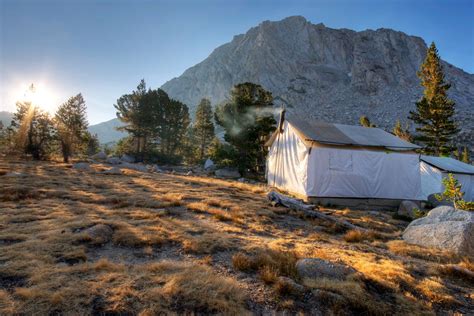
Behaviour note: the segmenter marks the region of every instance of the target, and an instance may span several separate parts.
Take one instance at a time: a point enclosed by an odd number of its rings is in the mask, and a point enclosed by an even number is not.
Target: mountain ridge
[[[168,81],[162,87],[170,96],[187,104],[192,114],[201,97],[208,97],[214,105],[225,101],[232,86],[241,82],[250,81],[260,84],[274,94],[276,106],[282,106],[307,117],[336,123],[357,124],[360,115],[366,115],[380,127],[390,130],[397,119],[407,121],[408,111],[415,109],[415,102],[422,96],[422,88],[416,74],[426,54],[426,44],[422,38],[386,28],[360,31],[328,28],[323,23],[313,24],[300,15],[277,21],[265,21],[241,34],[234,36],[232,41],[219,46],[203,61],[187,69],[183,74]],[[448,94],[457,104],[457,119],[463,129],[457,141],[470,144],[474,143],[473,127],[474,75],[443,61],[447,81],[453,84]]]

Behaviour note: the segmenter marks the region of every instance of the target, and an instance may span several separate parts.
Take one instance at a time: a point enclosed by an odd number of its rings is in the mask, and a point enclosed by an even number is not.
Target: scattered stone
[[[204,169],[207,170],[214,169],[215,167],[215,166],[214,162],[210,159],[209,158],[205,161],[204,165]]]
[[[155,165],[152,166],[151,171],[151,172],[162,173],[163,173],[163,171],[159,166],[155,164]]]
[[[81,162],[73,164],[72,168],[75,169],[85,171],[90,171],[92,170],[89,164],[85,162]]]
[[[135,157],[125,154],[123,155],[122,155],[120,159],[124,162],[130,163],[134,163],[135,161]]]
[[[436,198],[436,194],[437,195],[442,193],[433,193],[428,196],[428,201],[433,207],[444,206],[453,206],[453,203],[449,201],[445,200],[441,200],[441,201]]]
[[[90,239],[90,243],[93,244],[99,245],[100,244],[104,244],[110,241],[112,237],[113,233],[113,232],[112,228],[108,225],[101,224],[97,224],[85,230],[84,232]]]
[[[102,151],[92,156],[91,158],[95,160],[106,160],[107,158],[107,154],[104,152]]]
[[[9,172],[3,175],[6,177],[22,177],[26,176],[26,174],[14,171],[13,172]]]
[[[120,167],[123,168],[129,169],[141,172],[148,172],[148,170],[146,166],[140,164],[136,164],[124,162],[124,163],[121,164]]]
[[[114,165],[120,164],[122,162],[120,158],[116,157],[109,157],[106,159],[106,163]]]
[[[243,183],[247,182],[245,178],[240,178],[236,181]]]
[[[122,170],[118,167],[112,167],[111,169],[105,170],[102,172],[103,174],[112,175],[120,175],[122,174]]]
[[[186,175],[189,176],[193,174],[193,172],[191,170],[187,172]]]
[[[280,287],[284,287],[286,292],[293,295],[297,295],[301,294],[305,291],[305,287],[297,283],[292,279],[287,277],[281,276],[280,276],[277,283]]]
[[[224,168],[222,169],[218,169],[214,172],[217,177],[223,178],[236,179],[241,178],[241,177],[240,173],[236,170],[228,168]]]
[[[305,258],[297,261],[296,266],[297,271],[300,277],[303,279],[331,278],[332,279],[344,280],[347,276],[356,272],[354,269],[346,265],[332,262],[330,261],[317,258]]]
[[[430,211],[425,217],[412,221],[403,233],[403,238],[407,243],[414,244],[426,247],[433,247],[453,252],[468,257],[474,257],[474,212],[460,210],[456,210],[452,207],[448,206],[440,206]]]
[[[417,216],[416,212],[419,211],[419,207],[418,206],[415,202],[407,200],[403,201],[402,201],[398,209],[398,215],[399,215],[415,219]]]

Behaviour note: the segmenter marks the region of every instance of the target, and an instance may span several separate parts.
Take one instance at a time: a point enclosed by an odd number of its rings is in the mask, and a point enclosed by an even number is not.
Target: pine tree
[[[86,141],[86,135],[88,124],[86,116],[86,104],[81,94],[80,93],[75,96],[69,98],[66,102],[59,106],[58,110],[56,112],[54,119],[56,126],[59,141],[64,162],[68,162],[73,153],[83,147]]]
[[[146,150],[146,144],[149,135],[150,121],[152,121],[154,117],[150,110],[149,105],[144,99],[147,92],[145,81],[142,79],[136,89],[130,94],[125,94],[119,98],[114,106],[117,110],[116,114],[120,121],[126,124],[125,125],[117,129],[128,132],[133,138],[136,145],[135,153],[137,160],[142,160],[144,153]]]
[[[230,101],[216,108],[215,118],[217,123],[225,129],[225,134],[224,139],[234,147],[237,153],[239,171],[243,173],[249,171],[258,173],[263,171],[264,167],[267,150],[264,145],[267,138],[275,128],[276,123],[272,113],[273,99],[272,94],[259,85],[247,82],[234,86],[231,92]]]
[[[400,120],[397,120],[395,125],[392,131],[393,134],[398,137],[406,141],[410,142],[412,141],[412,137],[409,131],[408,124],[403,128],[401,123]]]
[[[470,155],[468,149],[468,148],[469,147],[465,146],[461,156],[461,161],[468,164],[470,163]]]
[[[361,116],[359,119],[359,121],[360,125],[364,127],[368,127],[372,128],[376,127],[376,125],[371,123],[368,117],[366,116]]]
[[[14,131],[16,148],[22,150],[24,154],[31,155],[34,160],[38,160],[45,159],[51,152],[52,142],[55,136],[55,131],[53,123],[48,113],[42,110],[36,105],[28,101],[17,102],[17,110],[14,114],[11,126],[13,131]],[[33,85],[29,88],[32,89]]]
[[[427,154],[442,155],[448,155],[455,147],[450,143],[459,130],[453,118],[455,111],[455,103],[447,97],[447,92],[450,88],[450,84],[446,83],[438,51],[433,42],[427,51],[427,55],[422,65],[420,70],[417,74],[421,80],[421,84],[424,88],[423,97],[416,104],[416,111],[410,111],[409,119],[413,120],[417,124],[416,131],[420,134],[415,138],[425,145],[423,152]]]
[[[443,192],[434,196],[440,201],[445,200],[453,202],[454,208],[459,208],[459,206],[463,205],[463,198],[464,194],[462,191],[462,186],[456,178],[449,172],[447,177],[442,179],[442,183],[444,187],[444,192]]]
[[[198,155],[200,161],[205,158],[205,154],[214,137],[213,113],[210,101],[207,99],[203,98],[197,107],[194,128],[194,137],[198,143],[199,151]]]

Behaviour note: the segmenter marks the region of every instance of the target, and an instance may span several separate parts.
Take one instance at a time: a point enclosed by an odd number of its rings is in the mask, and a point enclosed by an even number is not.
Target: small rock
[[[347,266],[343,264],[335,263],[330,261],[317,258],[305,258],[297,261],[296,266],[298,273],[301,278],[315,279],[320,278],[329,278],[333,279],[344,280],[347,276],[356,272],[352,267]]]
[[[92,170],[89,164],[84,162],[81,162],[73,164],[73,169],[81,170],[86,171],[90,171]]]
[[[103,160],[107,159],[107,154],[104,152],[102,151],[92,156],[91,158],[95,160]]]
[[[279,285],[285,287],[285,290],[290,294],[297,295],[302,293],[305,291],[305,287],[297,283],[292,279],[287,277],[281,276],[278,279],[278,281]]]
[[[105,170],[102,172],[103,174],[112,175],[121,175],[122,173],[121,169],[118,167],[112,167],[111,169]]]
[[[123,168],[129,169],[141,172],[148,172],[148,171],[147,167],[143,165],[130,163],[125,162],[121,164],[120,167]]]
[[[122,155],[120,159],[125,162],[130,163],[134,163],[135,161],[135,157],[134,157],[130,155],[125,154],[123,155]]]
[[[403,238],[407,243],[414,244],[426,247],[433,247],[453,252],[468,257],[474,257],[474,212],[460,210],[456,210],[452,207],[448,206],[439,206],[428,213],[425,217],[417,219],[410,223],[403,233]]]
[[[121,159],[117,157],[109,157],[106,159],[106,163],[114,165],[120,164],[121,163]]]
[[[413,219],[417,217],[416,211],[420,209],[419,208],[417,204],[412,201],[406,200],[404,202],[403,200],[399,206],[397,214],[403,216],[408,217]]]
[[[194,173],[191,171],[189,171],[185,174],[188,176],[192,175]]]
[[[162,173],[163,171],[159,166],[155,164],[155,165],[152,166],[151,171],[151,172]]]
[[[93,244],[104,244],[110,241],[112,237],[113,233],[113,232],[112,228],[108,225],[101,224],[97,224],[85,230],[84,233],[91,239],[90,243]]]
[[[214,162],[210,159],[209,158],[205,161],[204,165],[204,169],[207,170],[215,168],[215,166]]]
[[[241,177],[240,173],[236,170],[228,168],[224,168],[222,169],[218,169],[214,172],[217,177],[223,178],[236,179],[241,178]]]
[[[236,181],[243,183],[247,182],[246,181],[246,179],[244,178],[240,178]]]
[[[9,172],[4,175],[6,177],[23,177],[27,175],[19,172],[13,171],[14,172]]]
[[[449,201],[445,200],[441,200],[441,201],[436,198],[436,194],[437,195],[442,193],[432,193],[434,194],[430,194],[427,199],[430,204],[434,207],[443,206],[453,206],[453,203]]]

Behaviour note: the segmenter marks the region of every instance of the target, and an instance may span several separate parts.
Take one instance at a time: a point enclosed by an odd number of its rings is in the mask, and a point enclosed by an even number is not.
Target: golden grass
[[[296,212],[280,207],[269,207],[263,186],[205,177],[164,174],[146,174],[130,170],[115,176],[75,170],[62,163],[30,162],[26,163],[0,159],[0,170],[23,172],[27,177],[0,177],[0,315],[97,314],[246,314],[267,311],[271,313],[308,314],[315,306],[326,314],[385,314],[416,315],[425,313],[470,312],[473,262],[438,250],[409,245],[397,239],[406,222],[392,220],[390,214],[382,212],[377,216],[365,211],[342,209],[323,209],[334,216],[368,229],[369,233],[360,235],[330,222],[304,219]],[[343,263],[358,270],[357,276],[344,281],[317,279],[311,283],[298,277],[295,265],[297,259],[312,257]],[[99,224],[109,225],[113,232],[109,241],[97,242],[86,233],[86,229]],[[303,291],[313,291],[313,299],[302,295],[301,282],[306,286]],[[93,169],[99,171],[103,166],[93,164]]]

